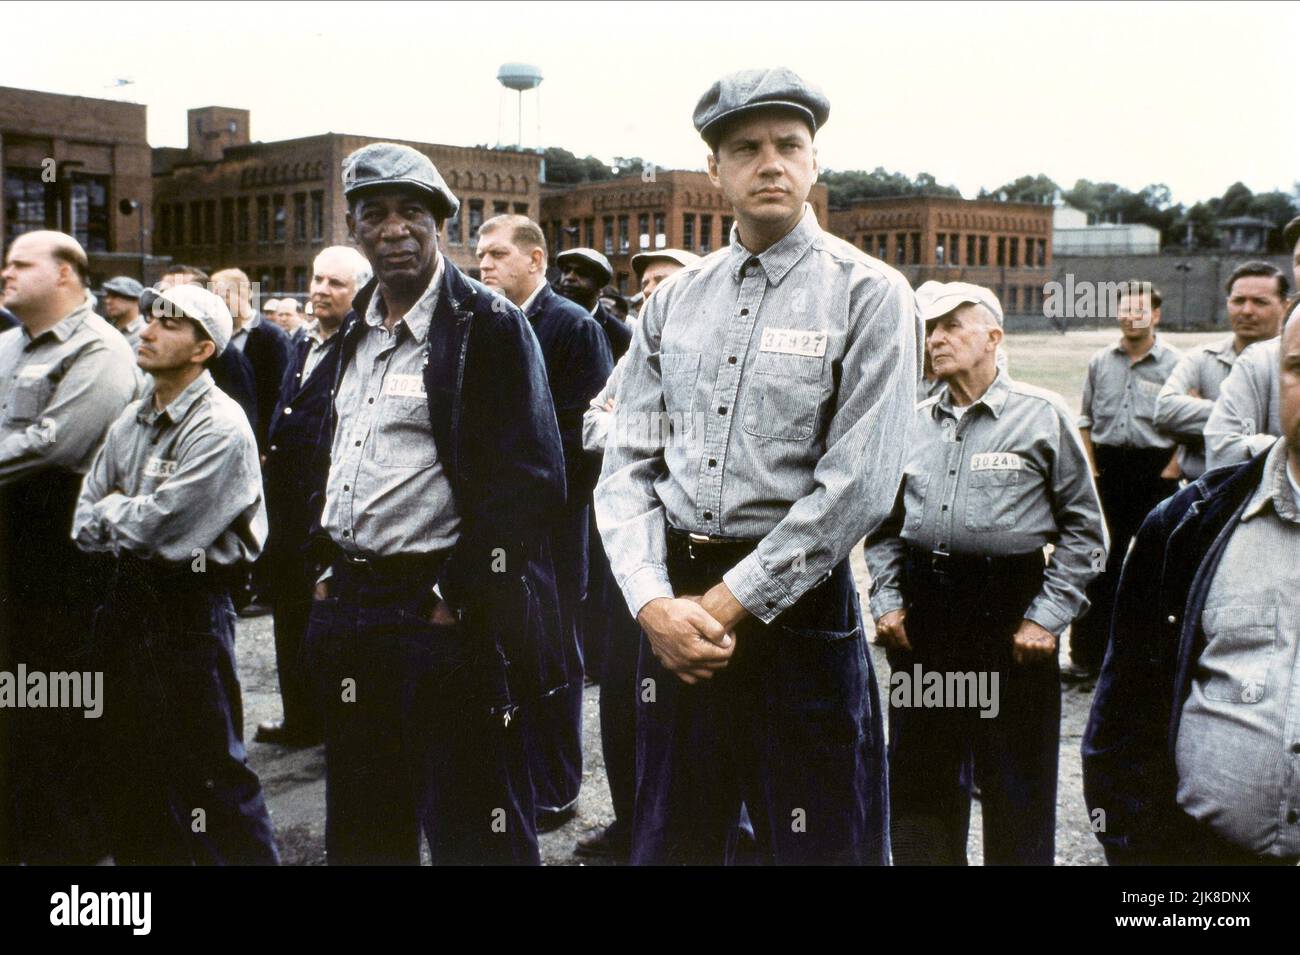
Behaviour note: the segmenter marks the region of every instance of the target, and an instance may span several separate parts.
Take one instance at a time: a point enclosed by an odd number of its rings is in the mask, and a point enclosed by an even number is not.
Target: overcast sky
[[[1292,190],[1300,174],[1300,3],[818,3],[814,2],[446,3],[311,2],[173,3],[1,3],[8,42],[0,59],[0,84],[147,103],[151,145],[184,145],[186,108],[219,105],[251,109],[254,139],[273,140],[331,131],[467,145],[515,141],[514,98],[494,80],[500,63],[519,60],[540,66],[541,143],[606,158],[636,154],[670,168],[702,168],[704,149],[689,122],[695,101],[718,75],[743,67],[784,64],[822,86],[832,102],[830,120],[816,140],[824,167],[926,171],[970,196],[1024,174],[1046,173],[1068,188],[1079,176],[1135,188],[1163,181],[1183,203],[1216,196],[1237,179],[1256,191]],[[524,144],[537,145],[536,109],[525,106]]]

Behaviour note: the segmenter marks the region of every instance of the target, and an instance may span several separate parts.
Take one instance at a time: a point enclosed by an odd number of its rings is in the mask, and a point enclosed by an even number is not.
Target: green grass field
[[[1065,335],[1037,333],[1009,334],[1003,346],[1008,354],[1010,374],[1013,378],[1055,391],[1063,396],[1068,407],[1077,412],[1080,407],[1083,383],[1089,358],[1098,348],[1116,343],[1120,332],[1116,329],[1071,331]],[[1215,332],[1181,332],[1160,335],[1160,342],[1187,352],[1202,344],[1218,340],[1230,334],[1226,329]]]

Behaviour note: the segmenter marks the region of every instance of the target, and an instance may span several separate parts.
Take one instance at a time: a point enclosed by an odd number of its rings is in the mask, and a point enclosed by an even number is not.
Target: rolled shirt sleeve
[[[890,514],[903,471],[915,410],[915,395],[920,373],[922,327],[911,288],[900,276],[871,284],[862,299],[849,305],[859,310],[853,338],[844,355],[835,411],[828,430],[826,449],[814,470],[812,491],[794,502],[788,513],[759,543],[758,548],[724,575],[723,581],[746,610],[766,623],[790,606],[847,555],[855,543],[879,526]]]
[[[1242,352],[1224,383],[1204,429],[1208,469],[1241,463],[1270,447],[1280,434],[1279,407],[1279,376],[1280,346],[1277,338],[1267,342],[1252,345]]]
[[[903,572],[907,546],[900,535],[905,515],[903,488],[900,484],[893,508],[888,518],[868,536],[864,544],[864,557],[870,576],[869,608],[873,619],[877,621],[890,612],[904,608],[906,603],[903,593]]]
[[[1183,441],[1201,438],[1214,405],[1212,400],[1202,397],[1193,397],[1188,393],[1192,388],[1202,392],[1200,364],[1206,357],[1206,352],[1199,351],[1183,357],[1160,390],[1156,402],[1153,420],[1155,427],[1163,433]]]
[[[1084,381],[1081,403],[1081,411],[1076,423],[1079,430],[1091,430],[1093,423],[1093,400],[1094,384],[1093,379],[1096,362],[1095,358],[1089,362]]]
[[[605,409],[606,402],[614,397],[627,357],[626,352],[615,365],[602,389],[591,401],[584,415],[582,437],[584,449],[589,452],[598,453],[603,452],[607,443],[612,413]]]

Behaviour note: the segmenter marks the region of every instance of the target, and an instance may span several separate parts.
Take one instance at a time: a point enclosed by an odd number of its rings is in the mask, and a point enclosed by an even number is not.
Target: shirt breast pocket
[[[965,527],[970,530],[988,530],[1012,528],[1015,523],[1023,471],[1018,469],[990,469],[971,472],[968,487]]]
[[[906,472],[904,478],[904,501],[905,515],[903,527],[903,532],[919,533],[923,525],[925,501],[931,474]]]
[[[1154,419],[1156,401],[1161,387],[1159,383],[1143,380],[1138,380],[1135,385],[1133,398],[1134,406],[1134,416],[1149,421]]]
[[[52,384],[47,377],[20,377],[16,380],[11,394],[8,418],[15,422],[32,422],[44,411],[51,397]]]
[[[784,440],[807,440],[814,434],[823,394],[822,372],[826,356],[807,356],[761,351],[750,370],[743,427],[747,433],[757,437]]]
[[[428,467],[437,461],[437,453],[432,434],[426,398],[389,395],[384,398],[385,404],[376,419],[376,433],[374,445],[374,458],[376,463],[387,467],[410,468]]]
[[[1203,611],[1202,623],[1209,640],[1198,661],[1196,676],[1205,698],[1223,702],[1255,705],[1267,697],[1270,667],[1278,644],[1277,608],[1272,606],[1221,606]]]

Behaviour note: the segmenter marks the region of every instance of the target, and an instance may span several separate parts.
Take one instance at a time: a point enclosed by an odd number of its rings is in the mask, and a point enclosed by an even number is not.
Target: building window
[[[287,234],[287,212],[284,195],[278,194],[273,196],[274,216],[274,228],[273,237],[276,242],[284,242]]]
[[[189,215],[190,219],[189,232],[189,245],[196,246],[200,244],[202,240],[202,203],[199,201],[192,201],[189,205]]]
[[[174,203],[173,228],[173,247],[183,246],[185,241],[185,203]]]
[[[295,267],[293,271],[293,291],[298,294],[305,294],[307,291],[307,275],[305,267]]]
[[[529,204],[517,202],[513,204],[514,215],[528,216],[529,212]]]
[[[683,230],[682,247],[684,250],[693,252],[695,249],[695,225],[696,215],[689,213],[683,214]]]
[[[976,253],[976,237],[969,234],[966,238],[966,249],[965,264],[968,266],[976,265],[978,261]]]
[[[629,227],[629,215],[621,215],[618,217],[619,237],[619,252],[624,253],[628,252],[630,248]]]
[[[617,274],[616,288],[620,295],[625,295],[628,290],[628,280],[629,276],[627,272],[620,271]]]
[[[312,191],[311,198],[312,238],[316,240],[324,239],[324,206],[323,191]]]
[[[4,172],[5,238],[6,245],[19,235],[27,232],[54,228],[57,215],[57,192],[42,180],[41,169],[28,169],[6,168]]]
[[[988,236],[979,236],[979,257],[978,264],[986,267],[989,263],[989,241]]]
[[[222,245],[228,245],[234,243],[234,198],[222,198],[221,203],[221,221],[220,228]]]
[[[1025,286],[1023,295],[1024,309],[1026,314],[1032,313],[1035,309],[1034,302],[1034,294],[1035,290],[1034,286]]]
[[[109,177],[94,175],[76,175],[71,184],[71,205],[72,227],[70,231],[87,252],[100,252],[108,250],[109,219],[108,199]]]
[[[458,207],[456,212],[446,220],[446,235],[448,243],[457,245],[461,244],[461,221],[460,208]]]
[[[250,241],[251,237],[250,204],[248,197],[240,197],[237,201],[237,241],[242,243]]]
[[[887,234],[881,233],[877,238],[878,247],[877,258],[884,262],[888,262],[888,238]]]
[[[642,213],[638,215],[638,249],[647,249],[651,248],[650,224],[650,218],[648,213]]]
[[[921,244],[921,233],[911,233],[911,260],[913,264],[920,264],[922,261]]]
[[[170,247],[172,242],[171,231],[171,209],[170,204],[164,203],[159,206],[158,225],[158,230],[161,247],[165,248]],[[5,211],[8,212],[7,206]],[[7,216],[6,221],[9,221]]]
[[[1019,291],[1018,287],[1013,286],[1008,289],[1008,311],[1012,313],[1017,313],[1019,306],[1018,297]]]
[[[580,219],[571,217],[567,231],[571,237],[575,247],[578,247],[581,239]]]
[[[1009,247],[1009,266],[1015,268],[1019,266],[1019,237],[1011,237]]]
[[[665,228],[665,215],[662,213],[654,213],[654,248],[665,248],[667,245],[667,238]]]
[[[287,291],[285,278],[286,276],[286,271],[284,267],[274,267],[273,272],[272,284],[273,286],[273,294],[278,295],[282,294]]]
[[[937,237],[934,256],[935,260],[935,264],[941,266],[945,264],[946,243],[947,235],[941,232]]]
[[[606,255],[612,255],[614,251],[614,218],[606,215],[603,219],[603,250]]]
[[[596,248],[595,222],[594,218],[588,217],[583,220],[583,245],[588,248]]]
[[[303,193],[294,193],[294,233],[296,241],[306,241],[308,237],[307,204],[307,195]]]
[[[997,239],[997,260],[996,264],[1000,267],[1007,265],[1006,252],[1007,241],[1005,236],[999,236]]]
[[[509,203],[505,201],[493,201],[493,216],[507,214],[509,210]]]
[[[1036,239],[1036,266],[1041,268],[1046,266],[1046,243],[1045,239]]]
[[[469,201],[468,238],[469,244],[477,244],[479,230],[483,222],[484,212],[484,202],[480,199],[473,199]]]
[[[552,232],[552,247],[554,252],[557,253],[564,250],[564,238],[561,220],[552,220],[551,226]]]
[[[261,243],[269,242],[271,237],[270,198],[266,196],[257,196],[257,241]]]
[[[946,247],[948,255],[949,265],[959,265],[960,238],[956,233],[949,235],[949,243]]]
[[[217,239],[216,228],[216,200],[205,200],[204,205],[204,226],[203,230],[204,242],[210,245],[214,245]]]
[[[710,214],[702,214],[700,221],[701,236],[700,237],[700,249],[702,253],[706,254],[712,251],[712,236],[713,216]]]
[[[895,256],[897,265],[902,265],[906,264],[906,245],[907,235],[904,233],[897,233],[895,237]]]

